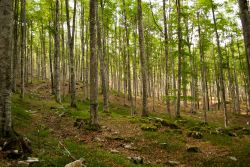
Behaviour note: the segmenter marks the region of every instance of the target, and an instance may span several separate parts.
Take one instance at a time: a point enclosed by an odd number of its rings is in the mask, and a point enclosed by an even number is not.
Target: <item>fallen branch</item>
[[[63,146],[64,151],[65,150],[69,157],[71,157],[74,161],[77,160],[70,152],[66,147],[60,140],[59,143],[59,144],[62,148]]]

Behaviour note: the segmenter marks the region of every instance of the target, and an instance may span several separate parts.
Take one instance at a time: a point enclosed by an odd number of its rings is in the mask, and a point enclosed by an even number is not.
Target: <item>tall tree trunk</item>
[[[166,11],[166,0],[163,0],[163,10],[164,26],[164,41],[165,57],[166,61],[165,64],[166,62],[165,69],[166,67],[165,71],[166,69],[165,76],[165,81],[166,83],[165,88],[166,104],[166,110],[168,114],[170,114],[170,110],[169,93],[169,84],[168,75],[169,71],[168,64],[169,55],[168,40],[168,31]]]
[[[181,96],[181,67],[182,59],[181,61],[182,53],[182,37],[181,20],[181,7],[180,0],[176,0],[177,11],[178,19],[178,82],[177,80],[178,84],[177,93],[176,110],[176,116],[177,118],[180,117],[180,104],[181,98],[180,100]]]
[[[12,35],[13,20],[12,5],[12,0],[1,0],[0,3],[0,47],[0,61],[1,59],[0,68],[0,101],[0,137],[8,137],[13,134],[12,133],[11,109],[11,81],[12,83],[11,76],[12,73],[11,68],[12,46],[11,47]]]
[[[219,79],[220,85],[220,89],[222,100],[224,115],[224,126],[226,127],[228,126],[228,122],[227,109],[226,103],[225,88],[224,81],[223,64],[223,60],[221,51],[220,42],[219,36],[217,28],[217,24],[215,15],[214,6],[213,0],[211,0],[212,14],[213,15],[214,29],[216,36],[217,47],[218,51],[219,65],[219,75],[220,75]]]
[[[22,0],[21,3],[21,94],[21,98],[24,98],[25,81],[24,74],[24,65],[26,50],[26,0]]]
[[[107,83],[106,68],[104,60],[104,50],[103,48],[104,46],[102,41],[105,40],[103,35],[101,34],[104,34],[103,29],[103,23],[104,25],[103,21],[101,26],[99,12],[97,9],[96,14],[97,31],[97,35],[98,41],[97,39],[98,50],[98,54],[100,62],[100,68],[102,84],[103,103],[103,110],[104,112],[108,112],[108,96]],[[102,3],[101,1],[101,5],[103,5]],[[102,15],[104,14],[103,12]]]
[[[85,35],[84,37],[85,29],[85,19],[84,21],[85,11],[84,2],[85,1],[81,0],[81,79],[83,82],[83,95],[84,93],[83,98],[84,96],[83,100],[85,100],[86,95],[85,88],[86,84],[85,75],[85,61],[84,63],[85,59]]]
[[[54,37],[54,82],[55,94],[55,98],[57,103],[61,103],[60,90],[60,45],[59,28],[59,0],[56,0],[55,5],[55,13],[54,30],[55,28]]]
[[[133,116],[135,114],[134,111],[134,107],[132,94],[131,77],[130,59],[130,55],[129,48],[130,47],[129,34],[127,20],[127,14],[125,0],[123,0],[123,4],[124,18],[125,33],[126,41],[126,46],[125,50],[126,54],[125,54],[127,58],[127,76],[128,92],[128,100],[130,101],[131,115]]]
[[[18,18],[19,4],[19,0],[15,0],[14,13],[14,20],[13,37],[13,74],[12,87],[12,91],[15,92],[16,90],[16,83],[17,75],[18,59],[18,35],[19,37],[18,32]]]
[[[247,91],[248,95],[248,101],[249,107],[247,112],[249,112],[250,108],[250,16],[249,5],[249,1],[247,0],[238,0],[240,11],[240,16],[242,24],[244,40],[245,44],[246,56],[247,65],[248,77],[248,87]]]
[[[199,48],[200,62],[201,78],[202,92],[203,104],[204,118],[204,122],[207,122],[207,115],[206,113],[208,109],[207,102],[208,101],[207,96],[206,85],[205,70],[204,53],[203,49],[203,45],[201,32],[200,21],[200,15],[198,11],[197,15],[198,25],[199,42]]]
[[[74,5],[73,18],[72,33],[71,30],[70,24],[69,9],[69,0],[65,0],[66,8],[67,25],[68,29],[68,34],[69,52],[69,57],[70,75],[70,85],[71,103],[71,107],[76,107],[76,84],[75,77],[74,60],[74,47],[75,31],[76,13],[76,0],[74,0]]]
[[[90,117],[91,115],[90,120],[91,125],[97,126],[99,124],[97,110],[98,112],[98,58],[96,54],[96,19],[97,5],[97,0],[90,0],[89,6],[90,8],[89,18],[90,24]]]
[[[141,0],[137,0],[137,5],[138,25],[139,37],[140,55],[141,64],[142,82],[142,88],[143,94],[142,98],[143,100],[142,105],[143,103],[143,109],[142,116],[148,116],[147,98],[147,90],[148,78],[147,74],[148,74],[147,66],[145,52],[144,36],[143,27],[143,22],[142,9]]]

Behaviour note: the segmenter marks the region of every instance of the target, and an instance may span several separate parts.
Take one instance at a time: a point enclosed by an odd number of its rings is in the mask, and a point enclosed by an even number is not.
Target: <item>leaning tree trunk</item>
[[[98,113],[97,115],[98,107],[98,59],[96,53],[96,17],[97,5],[97,1],[95,0],[90,0],[90,4],[89,2],[90,8],[90,19],[89,17],[90,25],[90,116],[91,116],[90,120],[90,124],[95,126],[99,124],[98,119]]]
[[[243,29],[243,33],[245,45],[246,53],[247,66],[248,76],[248,87],[247,91],[248,95],[248,103],[249,107],[248,112],[250,109],[250,16],[249,5],[247,0],[238,0],[240,11],[240,16],[242,24]]]
[[[145,52],[144,35],[143,28],[143,24],[142,19],[143,21],[142,11],[141,0],[137,0],[138,4],[137,3],[138,10],[137,8],[138,15],[138,25],[139,37],[140,55],[141,64],[142,82],[142,87],[143,98],[142,96],[143,102],[143,109],[142,116],[148,116],[147,99],[147,88],[148,78],[147,74],[148,74],[147,66]]]
[[[11,44],[12,36],[12,25],[13,27],[12,19],[13,21],[12,14],[12,0],[1,0],[0,3],[0,47],[0,61],[1,59],[0,68],[0,121],[0,137],[8,137],[10,136],[12,132],[11,111],[11,81],[12,83],[11,76],[11,66],[12,48]]]

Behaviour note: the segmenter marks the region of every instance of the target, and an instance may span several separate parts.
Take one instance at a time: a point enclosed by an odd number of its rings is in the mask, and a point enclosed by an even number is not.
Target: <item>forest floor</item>
[[[110,113],[102,113],[102,104],[99,105],[99,117],[101,129],[97,131],[93,131],[88,125],[89,111],[89,102],[78,100],[76,109],[69,106],[69,97],[65,98],[62,104],[55,103],[53,97],[49,94],[50,87],[48,83],[44,82],[38,82],[27,87],[25,99],[21,100],[18,94],[14,94],[12,100],[13,121],[14,129],[20,134],[24,135],[31,141],[33,152],[31,156],[39,158],[39,162],[30,166],[46,167],[51,166],[62,167],[71,162],[77,159],[83,158],[86,166],[90,167],[131,166],[188,166],[220,166],[245,167],[250,166],[250,115],[241,115],[229,114],[230,128],[223,129],[223,116],[222,112],[214,111],[208,111],[208,124],[202,123],[202,112],[191,114],[182,110],[182,118],[178,119],[168,116],[165,112],[164,105],[159,102],[155,105],[155,112],[151,112],[149,118],[141,118],[140,113],[141,109],[137,108],[137,116],[131,117],[128,102],[124,105],[124,98],[113,93],[110,96]],[[0,157],[0,167],[17,166],[17,160],[7,160]],[[82,91],[78,83],[78,92]],[[79,93],[79,99],[83,96]],[[152,110],[152,102],[149,105]]]

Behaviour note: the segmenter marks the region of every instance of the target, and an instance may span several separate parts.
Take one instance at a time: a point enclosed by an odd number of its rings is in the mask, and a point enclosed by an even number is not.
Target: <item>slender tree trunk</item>
[[[177,80],[178,84],[177,93],[176,110],[176,116],[177,118],[180,117],[180,104],[181,98],[180,100],[181,96],[181,67],[182,59],[181,61],[182,53],[182,37],[181,20],[181,9],[180,9],[181,7],[180,0],[176,0],[177,11],[178,19],[178,82]]]
[[[163,0],[163,10],[164,26],[164,42],[165,56],[166,62],[165,69],[166,67],[165,78],[166,85],[165,88],[166,104],[166,110],[168,114],[170,114],[170,110],[169,93],[169,82],[168,77],[169,73],[168,70],[169,72],[168,63],[169,56],[168,39],[168,28],[167,24],[166,7],[166,0]]]
[[[55,98],[57,103],[61,103],[60,88],[60,45],[59,28],[59,0],[56,0],[55,5],[55,13],[54,30],[55,28],[54,37],[54,82],[55,94]]]
[[[21,95],[20,93],[21,98],[24,98],[25,81],[23,80],[25,79],[24,76],[24,65],[26,50],[26,0],[21,0]]]
[[[142,11],[141,0],[137,0],[138,5],[137,3],[138,10],[137,8],[138,22],[139,39],[140,53],[141,66],[142,80],[142,88],[143,94],[142,98],[143,102],[142,101],[143,107],[142,117],[143,116],[148,116],[147,98],[148,77],[147,75],[148,73],[146,60],[145,51],[144,37],[143,26],[143,21]]]
[[[223,60],[221,51],[220,42],[219,36],[217,28],[217,24],[215,15],[214,6],[213,0],[211,0],[212,12],[214,25],[214,29],[216,36],[217,47],[218,51],[219,65],[219,75],[220,75],[219,79],[220,85],[220,89],[222,100],[224,115],[224,126],[226,127],[228,126],[228,122],[227,109],[226,103],[225,88],[224,81],[223,64]]]
[[[204,58],[203,45],[201,32],[200,21],[200,16],[198,12],[197,14],[198,26],[199,42],[200,59],[200,63],[201,77],[202,92],[203,104],[204,118],[204,122],[207,122],[207,115],[206,113],[208,109],[207,102],[207,95],[206,86],[205,69],[205,65]]]
[[[84,93],[83,98],[84,96],[83,100],[85,100],[86,95],[85,88],[86,84],[85,75],[85,61],[84,63],[85,59],[85,33],[84,35],[85,31],[85,27],[84,29],[85,22],[84,18],[85,14],[84,2],[85,1],[81,0],[81,79],[83,82],[83,95]]]
[[[18,18],[19,4],[19,0],[15,0],[14,13],[14,20],[13,37],[13,46],[14,44],[13,49],[13,74],[12,87],[12,91],[15,92],[16,92],[16,83],[17,75],[18,59],[18,35],[19,37],[18,32]]]
[[[76,107],[76,84],[75,77],[74,60],[74,48],[75,30],[76,12],[76,0],[74,0],[74,7],[73,18],[72,33],[71,30],[70,24],[69,11],[69,4],[68,0],[65,0],[66,9],[67,25],[68,29],[68,33],[69,51],[69,57],[70,75],[70,85],[71,103],[71,107]]]
[[[130,48],[129,34],[127,20],[127,14],[125,0],[123,0],[123,4],[124,18],[125,34],[126,38],[126,46],[125,50],[126,54],[125,54],[127,58],[127,73],[128,81],[127,79],[128,87],[128,100],[130,101],[131,115],[133,116],[135,114],[134,111],[134,107],[132,94],[131,77],[130,57],[130,53],[129,46]]]
[[[104,60],[104,55],[103,48],[104,46],[102,41],[106,39],[103,38],[105,37],[101,35],[105,33],[103,33],[103,28],[100,22],[99,11],[97,11],[96,14],[97,31],[97,35],[98,41],[97,39],[98,50],[98,54],[100,62],[100,68],[102,84],[103,103],[103,110],[104,112],[108,112],[109,111],[108,106],[108,97],[107,82],[106,69],[105,63]],[[103,12],[102,15],[104,14]],[[102,3],[101,5],[103,5]],[[102,23],[103,25],[103,22]]]
[[[89,17],[90,25],[90,77],[90,121],[91,125],[97,126],[99,124],[98,117],[98,112],[97,114],[98,108],[98,58],[96,54],[96,20],[97,6],[98,4],[96,0],[90,0],[90,14],[89,12],[90,19]]]

